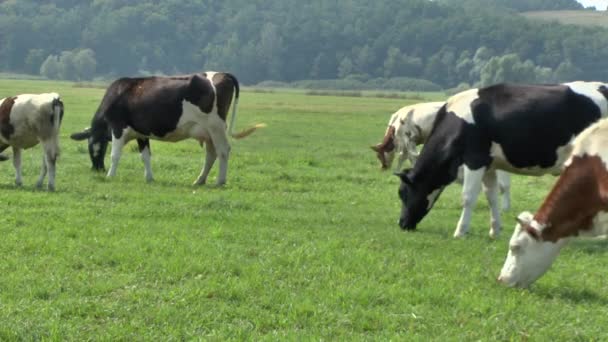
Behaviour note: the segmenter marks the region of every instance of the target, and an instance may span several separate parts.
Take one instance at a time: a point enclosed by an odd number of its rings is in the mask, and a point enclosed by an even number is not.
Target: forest
[[[606,29],[532,21],[520,15],[519,11],[574,9],[583,9],[575,0],[378,0],[308,1],[286,0],[174,0],[152,1],[130,0],[6,0],[0,2],[0,71],[44,76],[51,79],[82,80],[156,74],[175,74],[207,70],[231,71],[245,84],[292,85],[322,84],[335,88],[381,88],[431,90],[490,84],[499,81],[554,82],[578,79],[595,80],[608,79],[608,68],[604,68],[608,55],[608,33]]]

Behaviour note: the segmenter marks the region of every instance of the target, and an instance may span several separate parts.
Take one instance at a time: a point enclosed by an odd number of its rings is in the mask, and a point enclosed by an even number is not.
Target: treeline
[[[461,87],[504,80],[536,82],[561,81],[576,79],[608,79],[608,69],[604,66],[608,57],[608,30],[529,21],[516,13],[525,10],[581,8],[574,0],[383,0],[308,1],[290,0],[165,0],[161,1],[123,0],[56,0],[52,1],[9,0],[0,2],[0,70],[43,75],[50,78],[85,80],[97,75],[109,78],[127,75],[172,74],[204,70],[229,70],[237,75],[244,84],[253,84],[267,80],[285,82],[342,79],[342,87],[364,88],[391,82],[396,90],[423,86],[429,89]],[[330,86],[338,81],[323,81]]]

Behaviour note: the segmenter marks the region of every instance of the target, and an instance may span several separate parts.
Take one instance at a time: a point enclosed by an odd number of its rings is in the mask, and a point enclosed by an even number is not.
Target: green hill
[[[534,11],[521,13],[526,17],[530,19],[534,19],[558,22],[562,24],[567,24],[587,26],[600,26],[608,29],[608,13],[601,11],[579,10],[567,10],[565,11]]]

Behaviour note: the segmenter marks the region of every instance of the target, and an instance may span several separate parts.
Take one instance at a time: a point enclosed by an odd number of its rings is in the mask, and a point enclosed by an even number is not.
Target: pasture
[[[527,291],[500,287],[495,280],[503,264],[516,215],[524,209],[535,210],[556,178],[513,177],[511,211],[503,215],[504,229],[499,241],[487,239],[489,215],[485,197],[479,200],[469,237],[458,241],[451,237],[460,213],[460,185],[448,187],[431,212],[414,233],[403,232],[397,226],[400,204],[397,194],[398,178],[380,171],[378,162],[368,146],[381,138],[390,114],[412,100],[359,97],[308,96],[300,92],[242,92],[236,129],[263,121],[268,127],[233,143],[226,188],[190,186],[202,167],[204,152],[194,140],[174,144],[151,141],[154,183],[146,184],[135,141],[126,148],[115,179],[91,172],[86,143],[70,141],[69,134],[87,126],[103,94],[103,89],[74,87],[72,83],[0,80],[0,97],[27,92],[57,91],[62,95],[66,108],[61,137],[62,154],[58,162],[55,194],[34,189],[41,156],[39,147],[23,152],[24,186],[16,189],[11,160],[0,164],[0,238],[0,340],[444,340],[604,340],[608,315],[607,245],[604,241],[577,241],[566,248],[548,273]],[[215,183],[216,163],[208,183]]]
[[[561,10],[557,11],[533,11],[521,13],[529,19],[533,19],[543,21],[547,21],[558,22],[562,24],[588,26],[608,27],[608,21],[605,11],[577,10]]]

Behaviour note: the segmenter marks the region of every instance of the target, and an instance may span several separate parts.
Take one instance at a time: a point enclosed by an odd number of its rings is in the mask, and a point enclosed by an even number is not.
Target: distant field
[[[608,28],[608,13],[603,11],[594,11],[584,10],[578,11],[575,10],[571,11],[536,11],[523,13],[523,15],[531,19],[535,19],[552,21],[556,21],[563,24],[568,24],[588,26],[600,26]]]
[[[390,114],[412,100],[353,97],[311,96],[296,92],[242,93],[237,128],[263,121],[269,126],[242,140],[234,141],[226,188],[191,187],[205,157],[197,142],[151,143],[155,183],[145,184],[142,163],[132,144],[126,148],[115,180],[91,171],[86,145],[69,140],[68,135],[88,125],[104,89],[75,87],[71,83],[0,80],[0,97],[25,92],[59,91],[67,105],[61,136],[62,154],[58,164],[56,194],[33,189],[40,162],[40,148],[24,151],[24,187],[14,187],[12,162],[0,163],[0,341],[43,340],[166,341],[191,340],[314,341],[432,341],[572,341],[605,340],[608,317],[608,284],[605,266],[608,260],[608,245],[602,241],[579,241],[563,251],[552,269],[529,290],[502,288],[494,281],[502,265],[517,212],[537,207],[555,178],[513,177],[513,211],[503,216],[505,232],[497,242],[488,240],[489,215],[486,200],[479,200],[468,239],[455,240],[451,237],[460,213],[460,185],[448,187],[417,233],[403,233],[396,224],[400,208],[396,177],[381,171],[369,145],[380,140]]]

